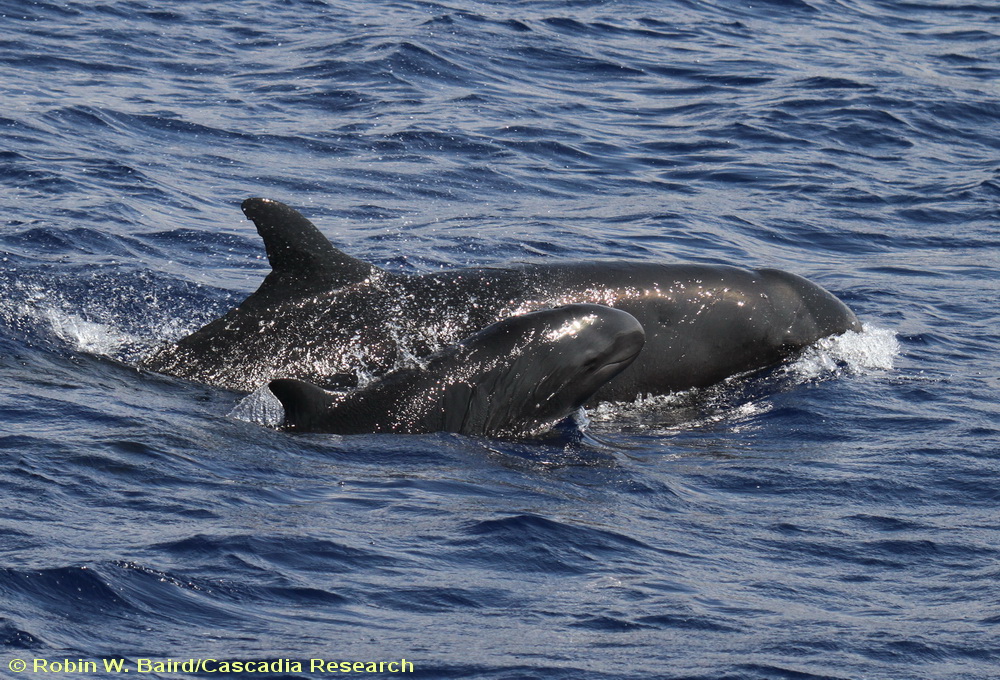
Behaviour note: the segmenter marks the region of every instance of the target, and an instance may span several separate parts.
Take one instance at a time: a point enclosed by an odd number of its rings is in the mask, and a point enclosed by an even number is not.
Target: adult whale
[[[324,385],[342,385],[383,375],[428,356],[503,319],[572,303],[597,303],[627,312],[645,328],[645,348],[627,369],[598,389],[589,402],[616,401],[710,385],[732,375],[770,366],[823,337],[861,328],[854,314],[830,292],[796,275],[772,269],[746,270],[728,266],[617,261],[607,262],[522,264],[460,269],[417,275],[387,272],[339,251],[300,213],[277,201],[251,197],[241,206],[263,239],[272,270],[254,293],[227,314],[150,356],[143,365],[152,370],[238,390],[251,391],[275,378],[298,378]]]
[[[637,320],[626,312],[595,304],[575,304],[507,318],[426,359],[421,365],[400,369],[365,386],[348,392],[332,393],[298,379],[271,380],[269,387],[285,409],[283,428],[296,431],[345,434],[382,433],[416,434],[442,431],[493,437],[521,437],[539,433],[576,412],[598,389],[631,364],[643,346],[644,332]]]

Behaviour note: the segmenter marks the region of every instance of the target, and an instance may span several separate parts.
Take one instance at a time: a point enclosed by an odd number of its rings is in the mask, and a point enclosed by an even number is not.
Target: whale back
[[[642,262],[638,261],[518,264],[441,271],[415,275],[384,271],[340,251],[307,219],[283,203],[252,197],[242,205],[263,239],[272,270],[255,293],[229,312],[150,356],[142,365],[152,370],[247,392],[279,376],[302,378],[326,386],[333,375],[384,376],[411,359],[426,360],[438,349],[454,344],[503,319],[572,303],[597,303],[629,313],[646,331],[646,347],[629,368],[595,392],[592,402],[631,400],[643,394],[660,394],[711,385],[731,376],[771,366],[820,338],[861,327],[856,317],[841,301],[817,285],[795,275],[773,270],[750,270],[720,265]]]
[[[271,271],[255,291],[227,313],[174,343],[165,346],[142,362],[142,366],[151,370],[243,390],[250,391],[272,376],[267,361],[289,361],[291,355],[304,348],[308,351],[310,341],[324,342],[323,338],[310,336],[314,326],[307,310],[317,308],[317,301],[374,280],[391,281],[393,276],[336,248],[315,225],[291,207],[277,201],[250,197],[241,204],[246,217],[253,221],[264,243]],[[327,320],[341,314],[350,315],[354,310],[334,308],[327,309]],[[345,329],[343,334],[354,335],[353,331]]]

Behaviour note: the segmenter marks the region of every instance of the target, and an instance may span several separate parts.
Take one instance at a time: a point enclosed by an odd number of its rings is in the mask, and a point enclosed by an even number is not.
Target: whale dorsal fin
[[[277,379],[270,381],[268,388],[271,392],[280,402],[285,412],[283,426],[290,430],[316,431],[322,426],[324,418],[332,405],[336,400],[332,394],[310,383],[295,379]]]
[[[339,288],[363,280],[375,271],[375,267],[340,251],[307,219],[294,209],[280,202],[262,198],[248,198],[241,206],[247,218],[253,221],[264,243],[272,271],[255,295],[266,297],[278,292],[306,294]]]

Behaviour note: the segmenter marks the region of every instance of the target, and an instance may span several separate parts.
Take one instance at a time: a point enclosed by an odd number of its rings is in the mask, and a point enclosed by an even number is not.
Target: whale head
[[[462,342],[465,369],[456,371],[451,388],[445,390],[442,429],[480,435],[522,437],[540,432],[577,411],[605,384],[632,363],[643,347],[645,336],[642,326],[634,317],[623,311],[595,304],[575,304],[516,316],[497,323]]]

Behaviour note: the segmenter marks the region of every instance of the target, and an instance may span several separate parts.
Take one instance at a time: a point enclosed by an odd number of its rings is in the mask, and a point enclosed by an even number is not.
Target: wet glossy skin
[[[345,393],[330,393],[302,381],[279,379],[268,384],[285,409],[285,428],[296,431],[350,434],[386,432],[414,434],[441,431],[493,437],[521,437],[541,432],[574,413],[602,386],[634,361],[643,346],[644,333],[638,322],[627,313],[604,306],[577,304],[510,317],[431,357],[424,365],[402,369],[361,388]]]
[[[301,215],[279,203],[251,198],[244,207],[264,237],[274,270],[256,294],[228,314],[152,356],[144,365],[149,369],[248,392],[276,377],[302,378],[319,384],[348,375],[359,376],[362,383],[453,344],[504,318],[579,301],[620,308],[635,317],[645,329],[646,346],[630,367],[596,392],[593,401],[633,399],[644,394],[659,394],[712,384],[734,374],[766,367],[825,336],[861,328],[854,314],[830,293],[800,277],[775,270],[748,271],[732,267],[632,262],[567,263],[464,269],[411,277],[382,271],[336,251]],[[316,256],[325,243],[331,253]],[[304,240],[308,246],[297,252],[296,244]]]

